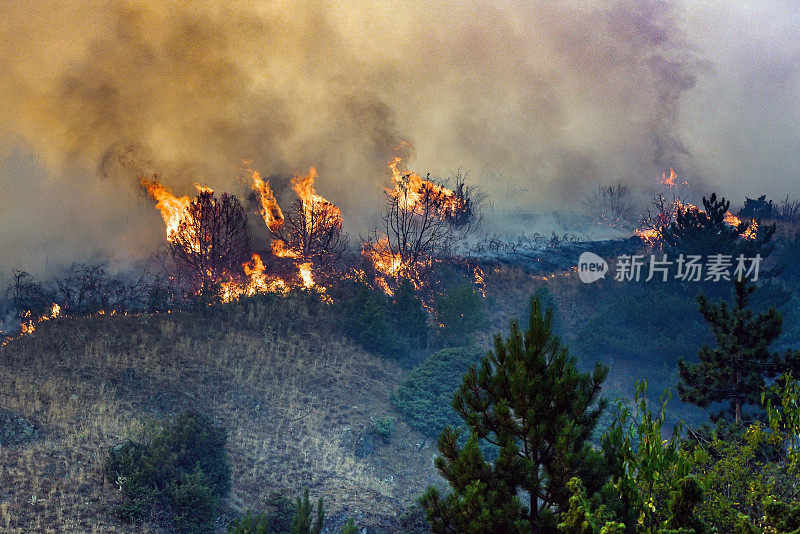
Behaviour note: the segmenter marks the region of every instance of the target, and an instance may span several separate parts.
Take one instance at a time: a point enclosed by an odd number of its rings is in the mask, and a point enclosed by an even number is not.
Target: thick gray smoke
[[[248,192],[243,160],[266,176],[319,170],[318,191],[342,207],[351,236],[365,231],[375,222],[393,148],[406,139],[415,147],[412,169],[444,177],[460,168],[490,194],[496,214],[576,209],[586,191],[611,180],[626,180],[645,195],[671,165],[702,194],[714,189],[736,199],[763,193],[779,198],[800,187],[800,112],[797,107],[800,12],[791,2],[731,3],[715,8],[689,1],[444,2],[328,1],[196,2],[119,1],[5,2],[0,7],[0,168],[0,270],[18,266],[39,272],[75,259],[125,261],[145,257],[164,239],[161,218],[136,185],[139,174],[156,172],[177,194],[189,194],[195,182],[242,195]]]

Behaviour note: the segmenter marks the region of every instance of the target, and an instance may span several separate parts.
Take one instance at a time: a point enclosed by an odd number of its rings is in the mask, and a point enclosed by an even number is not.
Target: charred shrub
[[[774,214],[775,218],[783,222],[790,223],[795,223],[800,221],[800,200],[794,199],[790,199],[788,194],[783,201],[774,207]]]
[[[219,501],[226,496],[230,488],[230,469],[225,453],[227,437],[225,430],[215,425],[208,417],[191,412],[182,414],[173,422],[154,429],[150,438],[141,443],[129,441],[112,449],[106,461],[105,475],[125,493],[129,501],[118,509],[119,516],[128,521],[144,519],[153,516],[172,520],[175,530],[184,533],[213,532],[213,522]]]
[[[767,219],[772,217],[775,211],[773,201],[767,201],[765,194],[755,199],[746,198],[742,208],[739,213],[740,217],[754,219]]]
[[[404,416],[409,425],[431,437],[438,436],[446,425],[458,426],[462,423],[451,405],[453,397],[469,367],[480,360],[482,353],[480,349],[471,347],[445,349],[435,353],[411,371],[392,397],[393,404]]]
[[[584,197],[584,206],[588,215],[593,218],[594,223],[617,227],[627,227],[635,220],[636,208],[635,203],[632,198],[631,191],[628,185],[620,182],[599,185],[597,190]]]

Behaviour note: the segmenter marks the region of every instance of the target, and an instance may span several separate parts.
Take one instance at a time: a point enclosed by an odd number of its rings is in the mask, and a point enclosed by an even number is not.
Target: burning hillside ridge
[[[194,295],[211,295],[223,302],[258,293],[283,293],[295,289],[313,290],[321,295],[327,291],[323,280],[351,279],[368,280],[391,295],[401,279],[409,279],[417,290],[424,289],[427,269],[437,261],[452,254],[456,243],[478,228],[483,195],[466,185],[464,176],[457,175],[453,189],[406,169],[399,156],[389,162],[390,186],[385,189],[386,204],[381,226],[360,247],[367,267],[359,267],[351,255],[345,262],[348,237],[343,231],[343,219],[341,209],[318,193],[315,186],[317,171],[312,166],[306,174],[296,174],[289,182],[296,198],[284,210],[270,184],[253,168],[247,168],[259,205],[258,213],[264,221],[271,244],[267,251],[251,251],[245,210],[235,196],[225,193],[218,196],[212,189],[197,184],[197,198],[176,196],[154,176],[140,178],[140,185],[154,201],[164,221],[172,268],[169,276],[178,286],[185,284]]]
[[[687,181],[679,182],[674,169],[670,168],[669,175],[664,172],[658,182],[667,189],[659,193],[651,200],[651,207],[647,212],[639,228],[634,229],[634,234],[640,238],[651,247],[659,249],[663,247],[665,235],[669,229],[679,218],[689,215],[702,216],[708,211],[687,201],[685,196],[681,196],[679,188],[686,190],[690,187]],[[755,218],[743,222],[741,218],[726,210],[723,220],[729,227],[736,228],[742,239],[755,240],[758,233],[759,222]]]
[[[64,284],[60,281],[46,288],[21,271],[15,292],[29,297],[14,299],[15,319],[22,334],[32,332],[39,321],[57,317],[106,313],[166,312],[186,306],[231,301],[260,294],[286,294],[293,291],[308,291],[330,303],[346,281],[364,284],[392,298],[401,287],[410,287],[428,311],[445,284],[440,273],[453,268],[472,282],[474,290],[485,296],[484,268],[506,263],[522,267],[531,275],[546,280],[555,275],[572,276],[576,256],[583,250],[627,250],[643,245],[661,248],[668,240],[671,227],[678,222],[701,223],[713,213],[722,232],[736,231],[735,239],[756,242],[759,231],[758,219],[731,214],[728,202],[721,212],[714,198],[702,208],[688,202],[674,170],[663,174],[659,183],[666,189],[652,200],[653,209],[633,233],[640,239],[576,244],[574,236],[521,237],[516,244],[499,238],[464,246],[479,228],[486,195],[468,185],[464,174],[455,174],[448,183],[411,171],[403,158],[397,156],[388,161],[383,213],[377,227],[359,244],[358,253],[349,249],[342,210],[316,190],[317,169],[294,175],[289,182],[294,199],[282,207],[271,184],[245,161],[249,182],[257,207],[246,208],[235,195],[195,183],[196,196],[176,196],[157,174],[139,177],[140,186],[154,202],[165,227],[166,252],[154,255],[154,271],[125,277],[108,277],[99,266],[75,266]],[[269,246],[253,249],[250,231],[262,227]],[[248,213],[252,210],[265,225],[248,226]]]

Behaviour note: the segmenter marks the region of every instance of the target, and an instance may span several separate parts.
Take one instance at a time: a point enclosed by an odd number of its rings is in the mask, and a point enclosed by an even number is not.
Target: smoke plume
[[[164,237],[159,215],[138,188],[138,175],[155,173],[178,194],[189,194],[195,182],[242,196],[247,193],[246,167],[283,179],[317,166],[319,191],[341,207],[351,236],[374,225],[388,173],[387,162],[404,139],[414,145],[413,169],[443,177],[460,168],[489,193],[498,214],[575,209],[586,191],[611,180],[624,180],[645,193],[671,165],[702,194],[713,189],[736,199],[764,193],[778,198],[797,190],[800,158],[798,8],[790,2],[730,3],[720,8],[686,0],[521,2],[266,1],[241,2],[125,0],[99,3],[86,0],[65,2],[6,2],[0,8],[0,188],[4,192],[0,218],[0,270],[20,266],[36,272],[74,260],[132,261],[148,255]]]

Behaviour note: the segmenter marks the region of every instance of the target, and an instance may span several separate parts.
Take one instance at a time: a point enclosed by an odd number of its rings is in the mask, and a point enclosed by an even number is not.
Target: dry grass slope
[[[229,453],[233,467],[233,489],[227,505],[229,517],[245,509],[258,509],[266,496],[276,489],[296,494],[308,487],[313,495],[325,497],[330,514],[344,510],[361,516],[364,523],[390,529],[396,514],[436,477],[432,462],[436,447],[399,422],[391,445],[378,445],[374,453],[360,460],[354,453],[356,441],[367,432],[371,416],[392,413],[389,397],[402,376],[398,366],[368,354],[336,335],[324,306],[302,298],[257,298],[216,310],[159,315],[113,316],[54,320],[41,324],[33,335],[21,338],[0,350],[0,408],[11,410],[38,424],[42,438],[23,447],[0,448],[0,531],[14,533],[45,532],[162,532],[158,524],[131,525],[118,522],[112,510],[122,497],[113,482],[102,479],[102,463],[111,445],[141,434],[149,420],[193,409],[208,413],[229,429]]]

